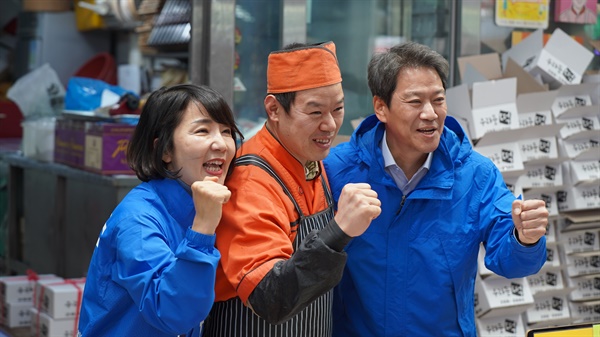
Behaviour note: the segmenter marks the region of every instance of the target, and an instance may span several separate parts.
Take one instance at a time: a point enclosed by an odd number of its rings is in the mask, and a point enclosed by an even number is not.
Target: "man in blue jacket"
[[[361,236],[354,238],[346,247],[348,258],[342,279],[335,290],[333,335],[338,337],[399,336],[476,336],[474,309],[474,287],[480,243],[484,244],[486,251],[485,264],[491,271],[508,278],[523,277],[538,272],[546,259],[545,233],[548,220],[548,212],[542,200],[517,200],[507,188],[499,171],[489,159],[474,151],[467,137],[455,119],[447,116],[445,93],[447,83],[448,63],[441,55],[425,46],[410,42],[395,46],[387,52],[375,54],[368,65],[368,83],[372,93],[375,114],[366,118],[355,131],[350,141],[333,148],[324,162],[335,200],[339,197],[342,188],[346,183],[368,182],[380,197],[382,213]]]

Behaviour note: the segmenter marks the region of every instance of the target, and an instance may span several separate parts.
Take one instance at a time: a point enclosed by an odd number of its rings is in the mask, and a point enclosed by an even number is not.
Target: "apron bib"
[[[332,319],[331,314],[332,306],[333,288],[311,303],[304,309],[287,321],[277,325],[270,324],[247,308],[238,297],[233,298],[226,301],[214,303],[213,307],[204,327],[205,331],[204,336],[225,337],[330,337],[332,333]],[[321,229],[328,224],[334,215],[333,206],[333,199],[329,187],[321,176],[321,181],[325,192],[328,208],[318,213],[308,216],[304,216],[299,206],[292,196],[289,190],[266,161],[255,155],[244,155],[236,160],[235,165],[255,165],[266,171],[279,183],[294,205],[300,217],[296,221],[290,224],[293,231],[298,231],[293,244],[295,251],[301,242],[311,231]],[[231,323],[225,324],[219,323],[224,320]]]

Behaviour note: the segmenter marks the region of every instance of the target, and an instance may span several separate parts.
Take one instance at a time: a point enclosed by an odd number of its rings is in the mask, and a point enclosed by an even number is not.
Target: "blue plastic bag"
[[[102,96],[105,90],[107,90],[115,94],[117,98],[121,97],[127,93],[136,94],[121,88],[123,87],[111,85],[101,80],[91,78],[77,77],[72,77],[68,83],[64,103],[65,110],[86,111],[93,111],[103,106],[102,103]],[[113,104],[117,102],[112,102]]]

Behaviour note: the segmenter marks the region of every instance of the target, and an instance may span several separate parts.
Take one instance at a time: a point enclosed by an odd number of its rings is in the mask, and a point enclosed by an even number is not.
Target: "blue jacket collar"
[[[432,166],[428,173],[413,193],[417,198],[425,188],[429,197],[450,198],[451,188],[454,182],[454,169],[459,165],[470,155],[472,148],[470,143],[459,123],[452,116],[447,116],[439,147],[434,152]],[[369,181],[382,184],[395,186],[393,179],[387,174],[381,174],[384,170],[384,164],[380,146],[386,125],[380,122],[375,115],[370,115],[362,121],[353,134],[350,141],[358,151],[357,161],[369,167]]]

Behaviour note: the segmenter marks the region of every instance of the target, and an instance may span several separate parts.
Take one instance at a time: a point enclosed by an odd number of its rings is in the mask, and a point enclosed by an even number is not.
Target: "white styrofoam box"
[[[2,307],[2,319],[1,323],[5,326],[12,328],[28,327],[31,323],[31,316],[29,310],[31,307],[31,303],[17,303],[5,302],[1,303]]]
[[[556,159],[553,161],[549,159],[546,163],[531,165],[527,165],[525,168],[526,172],[523,176],[522,185],[524,189],[534,188],[555,187],[563,186],[563,177],[562,162],[558,162]]]
[[[550,217],[555,217],[559,215],[558,209],[558,205],[556,195],[557,191],[563,187],[553,187],[551,188],[540,188],[530,189],[524,192],[523,196],[524,200],[528,200],[535,199],[544,200]]]
[[[26,304],[33,305],[33,299],[36,279],[42,280],[47,279],[55,279],[59,277],[52,274],[45,274],[41,275],[33,276],[32,277],[24,275],[12,276],[6,276],[0,277],[0,293],[5,302]]]
[[[564,283],[562,272],[560,268],[544,268],[536,274],[526,277],[529,284],[530,289],[534,298],[540,294],[549,291],[555,291],[560,290],[565,288],[565,281]]]
[[[503,317],[494,317],[481,319],[477,318],[476,321],[478,337],[520,337],[525,336],[525,329],[522,317],[520,314]]]
[[[482,318],[504,316],[512,315],[521,313],[533,304],[534,300],[532,295],[526,278],[507,279],[499,276],[490,276],[482,280],[479,276],[476,280],[475,295],[475,311],[476,317]]]
[[[596,83],[581,83],[583,84],[567,85],[562,85],[557,91],[557,95],[552,105],[551,110],[555,118],[559,117],[567,111],[574,108],[599,104],[592,99],[600,86]]]
[[[567,267],[567,275],[570,277],[576,277],[580,276],[596,274],[600,273],[600,255],[579,255],[561,254],[565,263]]]
[[[77,331],[73,331],[77,328],[77,323],[74,318],[70,319],[54,319],[47,314],[43,312],[39,312],[39,317],[36,321],[32,321],[31,327],[32,337],[56,337],[73,336],[77,335]]]
[[[74,318],[78,314],[81,304],[81,299],[85,284],[85,279],[79,279],[75,280],[71,279],[60,282],[43,285],[44,297],[40,311],[46,313],[55,320]]]
[[[540,74],[545,81],[553,88],[568,84],[577,84],[581,83],[583,75],[593,57],[593,53],[584,46],[580,44],[559,28],[555,28],[551,36],[545,45],[535,63],[534,68],[529,72],[533,74]]]
[[[568,283],[571,288],[573,288],[568,298],[572,301],[581,301],[600,300],[600,275],[589,275],[591,276],[571,277],[568,278]]]
[[[577,185],[581,183],[588,182],[592,182],[596,180],[600,180],[600,159],[600,147],[598,150],[598,159],[594,160],[569,160],[570,170],[570,178],[573,185]]]
[[[594,130],[580,132],[574,136],[564,140],[562,139],[558,139],[558,148],[560,156],[572,159],[580,160],[597,159],[600,152],[600,135],[598,131]]]
[[[558,239],[562,247],[565,254],[582,253],[596,252],[600,255],[600,231],[597,227],[596,229],[589,229],[563,232],[559,234]]]
[[[593,183],[587,183],[569,187],[562,189],[557,192],[558,210],[561,212],[568,211],[587,210],[600,208],[600,180]]]
[[[546,321],[553,321],[557,320],[568,319],[571,317],[566,294],[547,292],[542,296],[535,298],[535,304],[525,311],[525,320],[527,324],[533,324]]]
[[[600,301],[591,301],[587,302],[570,302],[569,306],[572,318],[574,324],[580,323],[595,322],[600,322]]]

